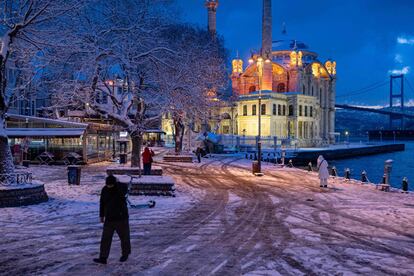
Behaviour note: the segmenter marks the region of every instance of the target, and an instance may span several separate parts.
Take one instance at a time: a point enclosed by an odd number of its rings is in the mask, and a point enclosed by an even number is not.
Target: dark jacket
[[[128,219],[128,209],[126,200],[126,196],[128,189],[127,185],[119,183],[117,183],[111,188],[107,187],[109,186],[104,186],[101,192],[100,203],[100,217],[105,217],[105,221],[118,221]]]

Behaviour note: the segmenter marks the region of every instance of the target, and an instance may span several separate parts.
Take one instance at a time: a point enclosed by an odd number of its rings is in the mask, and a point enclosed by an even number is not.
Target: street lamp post
[[[345,130],[346,142],[349,148],[349,133],[350,132],[346,131]]]
[[[258,137],[257,141],[258,161],[258,173],[261,174],[261,116],[262,110],[261,105],[262,87],[263,71],[264,63],[270,63],[270,61],[267,57],[265,60],[262,56],[257,56],[256,61],[258,73],[259,83],[258,111]],[[249,61],[250,64],[254,63],[254,61],[253,56]]]

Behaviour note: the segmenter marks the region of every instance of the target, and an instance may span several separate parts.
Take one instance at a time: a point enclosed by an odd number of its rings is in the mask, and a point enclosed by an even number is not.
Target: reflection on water
[[[365,170],[370,181],[374,183],[379,183],[382,181],[382,177],[384,173],[384,164],[385,160],[390,159],[394,160],[391,175],[391,185],[397,188],[401,188],[402,181],[403,177],[407,177],[409,182],[409,190],[414,190],[414,141],[398,141],[398,143],[404,143],[406,146],[405,151],[382,154],[361,157],[349,159],[337,160],[328,160],[331,166],[336,166],[339,175],[343,177],[345,168],[351,168],[351,177],[355,179],[361,179],[361,172]]]

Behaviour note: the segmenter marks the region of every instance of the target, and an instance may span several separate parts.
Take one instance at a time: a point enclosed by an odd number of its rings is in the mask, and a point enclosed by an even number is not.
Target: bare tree
[[[71,12],[81,5],[81,1],[53,0],[0,0],[0,174],[10,174],[14,172],[14,167],[12,158],[5,129],[6,112],[8,111],[11,100],[34,80],[37,73],[43,69],[49,56],[47,54],[47,49],[50,45],[59,43],[57,38],[62,37],[59,32],[60,28],[65,21],[63,18],[69,20]]]
[[[226,51],[223,45],[222,39],[212,37],[207,31],[195,28],[188,25],[173,25],[168,30],[167,37],[171,46],[177,54],[170,58],[170,63],[174,64],[174,67],[161,71],[157,77],[161,88],[168,94],[168,101],[166,107],[172,118],[175,129],[174,133],[175,151],[178,154],[182,151],[185,126],[191,126],[198,122],[203,122],[209,118],[212,108],[216,107],[217,103],[217,92],[223,89],[227,83],[226,62]]]
[[[165,8],[169,1],[110,1],[106,2],[94,1],[78,15],[79,24],[84,27],[72,34],[77,46],[73,47],[72,51],[61,54],[68,56],[65,63],[60,64],[59,75],[66,79],[64,86],[54,87],[57,105],[68,104],[75,108],[86,110],[110,118],[115,124],[124,128],[130,135],[132,142],[132,154],[131,163],[133,167],[140,166],[140,153],[144,134],[146,129],[160,119],[163,108],[164,98],[157,86],[154,72],[166,66],[173,66],[166,62],[166,56],[175,54],[162,39],[161,34],[166,25],[167,17]]]

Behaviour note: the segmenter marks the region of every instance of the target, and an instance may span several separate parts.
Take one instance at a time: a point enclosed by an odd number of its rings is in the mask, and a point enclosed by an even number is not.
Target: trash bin
[[[252,164],[252,173],[255,174],[260,172],[259,169],[259,162],[257,161],[253,161]]]
[[[71,185],[80,185],[81,170],[81,166],[73,165],[67,167],[68,173],[68,184]]]
[[[127,162],[127,154],[119,154],[120,160],[120,164],[126,164]]]

